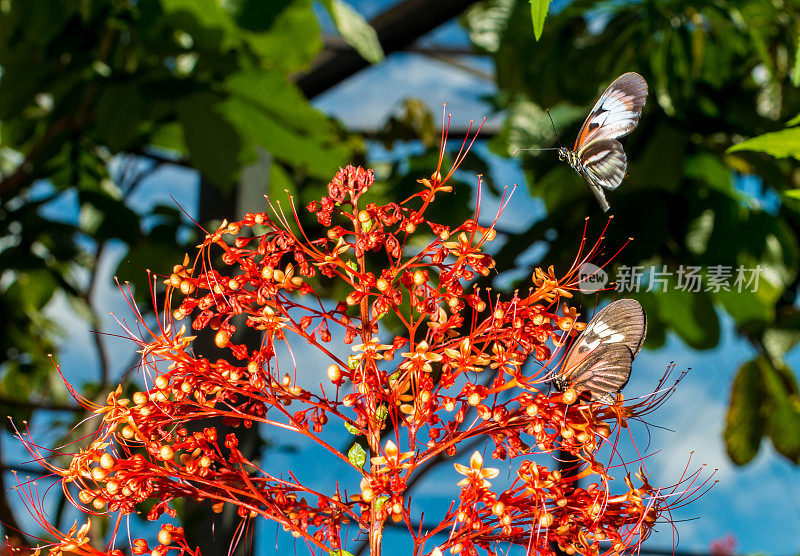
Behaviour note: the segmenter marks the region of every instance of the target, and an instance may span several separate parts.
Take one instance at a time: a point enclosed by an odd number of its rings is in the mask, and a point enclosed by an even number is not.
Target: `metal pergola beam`
[[[386,55],[404,49],[421,37],[460,14],[476,0],[403,0],[370,20]],[[317,59],[309,72],[297,78],[296,83],[310,100],[370,65],[354,50],[337,50],[325,50]]]

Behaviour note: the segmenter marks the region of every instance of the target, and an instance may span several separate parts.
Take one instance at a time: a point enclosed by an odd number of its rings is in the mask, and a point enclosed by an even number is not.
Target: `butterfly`
[[[619,186],[626,173],[627,162],[626,155],[620,142],[615,140],[630,133],[637,125],[648,94],[648,86],[643,77],[637,73],[629,72],[620,76],[610,84],[599,98],[583,124],[576,140],[573,150],[562,147],[557,148],[560,161],[565,159],[573,169],[587,180],[592,191],[604,211],[608,212],[610,208],[603,189],[614,190]]]
[[[646,315],[641,305],[633,299],[622,299],[611,303],[595,315],[568,351],[560,370],[553,381],[557,390],[563,391],[569,388],[575,389],[579,395],[588,393],[588,400],[594,402],[614,403],[617,394],[626,384],[630,376],[632,363],[638,354],[646,336]]]

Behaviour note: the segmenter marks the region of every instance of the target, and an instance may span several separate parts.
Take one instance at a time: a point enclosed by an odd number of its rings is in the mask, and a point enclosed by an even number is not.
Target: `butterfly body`
[[[553,381],[555,388],[561,391],[572,388],[592,402],[613,403],[617,393],[627,384],[631,371],[631,366],[643,343],[646,335],[646,316],[640,304],[632,299],[621,299],[610,304],[595,315],[571,347],[566,356],[559,372]]]
[[[647,82],[638,73],[630,72],[622,75],[609,85],[597,101],[582,126],[572,150],[562,147],[558,148],[559,159],[567,161],[570,166],[589,183],[591,189],[604,211],[608,211],[610,206],[605,197],[604,189],[613,190],[619,186],[626,173],[627,159],[621,144],[617,139],[630,133],[637,125],[648,94]]]

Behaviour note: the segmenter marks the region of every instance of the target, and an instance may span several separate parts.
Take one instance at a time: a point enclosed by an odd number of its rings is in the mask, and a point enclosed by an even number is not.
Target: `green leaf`
[[[743,465],[751,461],[756,455],[759,449],[764,430],[764,421],[761,414],[762,403],[764,398],[761,367],[765,363],[761,358],[744,364],[739,370],[734,380],[729,408],[726,417],[726,423],[723,435],[728,454],[732,461],[738,465]]]
[[[544,22],[549,8],[550,0],[530,0],[531,8],[531,13],[535,37],[537,41],[542,37]]]
[[[363,16],[343,0],[325,0],[323,3],[328,10],[338,31],[344,40],[351,46],[366,60],[373,64],[381,62],[384,58],[384,54],[376,32]]]
[[[799,114],[787,122],[787,127],[791,127],[800,124],[800,114]]]
[[[15,281],[8,287],[7,294],[17,302],[24,309],[27,318],[40,318],[44,316],[39,314],[58,290],[59,285],[51,271],[42,269],[28,272],[22,272],[17,275]]]
[[[378,510],[390,499],[389,496],[384,495],[379,497],[375,500],[375,506],[376,510]]]
[[[227,50],[235,47],[240,39],[239,30],[231,14],[222,7],[221,3],[214,0],[160,0],[164,16],[164,23],[186,32],[191,36],[194,43],[200,50],[205,50],[210,52]]]
[[[352,556],[354,555],[349,552],[341,549],[336,549],[329,551],[330,556]]]
[[[358,428],[345,421],[344,425],[347,431],[351,434],[356,436],[360,435],[360,432]]]
[[[800,341],[800,328],[796,321],[793,326],[789,326],[778,328],[770,328],[764,331],[762,335],[762,344],[769,355],[775,358],[781,358]]]
[[[800,189],[794,189],[787,191],[783,192],[783,195],[790,198],[800,200]]]
[[[139,232],[139,216],[121,201],[107,195],[90,191],[83,191],[80,195],[81,206],[79,220],[83,232],[97,240],[105,240],[113,238],[118,238],[129,244],[137,239]]]
[[[248,145],[240,154],[241,161],[255,157],[255,146],[261,147],[277,160],[294,167],[304,168],[312,176],[327,180],[350,159],[350,151],[338,141],[332,124],[325,115],[309,105],[298,89],[283,76],[264,71],[247,71],[231,75],[222,85],[230,96],[218,106],[225,122],[231,124],[238,137],[247,141]]]
[[[472,5],[466,11],[464,17],[466,25],[472,44],[494,54],[499,48],[514,8],[515,0],[490,0]]]
[[[271,168],[269,186],[269,197],[276,199],[282,199],[287,196],[297,198],[297,188],[286,171],[278,163],[273,163]]]
[[[800,36],[798,42],[798,47],[795,56],[795,64],[794,69],[792,75],[792,82],[795,87],[800,87]]]
[[[348,459],[352,465],[358,468],[363,468],[366,462],[367,458],[366,452],[362,446],[358,443],[354,443],[352,447],[348,450]]]
[[[754,269],[760,266],[762,270],[759,279],[757,293],[765,299],[775,303],[796,278],[800,264],[800,251],[794,231],[784,222],[764,213],[754,213],[748,222],[747,233],[752,236],[745,239],[739,258],[739,262]]]
[[[725,165],[723,161],[719,156],[709,153],[700,153],[686,158],[684,169],[685,176],[691,178],[701,181],[707,185],[723,192],[731,192],[733,185],[733,175],[731,169]]]
[[[800,128],[791,128],[775,132],[764,134],[744,141],[730,147],[727,151],[728,153],[740,151],[753,151],[766,153],[777,158],[793,157],[800,160]]]
[[[791,369],[781,362],[770,365],[765,361],[761,366],[765,390],[767,395],[766,411],[767,415],[766,430],[776,450],[783,455],[796,463],[800,462],[800,398],[797,394],[798,386]]]
[[[104,143],[115,153],[127,149],[140,132],[139,127],[146,115],[147,104],[135,86],[127,85],[125,86],[113,86],[105,88],[101,93],[95,106],[97,117],[97,128],[100,142]]]
[[[235,20],[239,26],[250,31],[261,32],[269,30],[279,15],[287,6],[291,4],[292,0],[271,0],[267,2],[260,0],[234,0],[231,2],[235,11]]]
[[[679,289],[676,280],[670,278],[665,292],[658,292],[656,299],[659,306],[658,315],[660,320],[675,332],[686,344],[695,349],[709,349],[716,346],[720,336],[719,321],[713,306],[710,295],[705,292],[696,292]]]
[[[198,93],[185,99],[179,104],[178,113],[183,130],[183,135],[192,165],[218,186],[231,185],[240,166],[241,134],[219,111],[220,97],[211,93]]]
[[[179,122],[172,122],[158,126],[150,137],[149,141],[151,146],[171,151],[182,154],[186,154],[187,150],[183,133],[183,129]]]
[[[711,208],[705,210],[698,216],[689,222],[686,233],[685,242],[688,250],[696,254],[702,254],[706,252],[709,240],[712,236],[714,225],[715,213]]]
[[[785,223],[763,212],[752,212],[744,217],[732,219],[715,231],[715,240],[709,244],[708,253],[719,260],[725,261],[724,245],[733,243],[736,247],[733,253],[736,264],[731,267],[730,291],[719,291],[714,294],[715,301],[719,302],[740,326],[755,322],[768,322],[775,318],[775,305],[794,281],[800,265],[800,252],[795,235]]]
[[[319,23],[313,10],[311,0],[295,0],[277,16],[268,33],[253,33],[249,40],[250,46],[271,63],[270,68],[285,75],[306,69],[312,60],[323,47]],[[270,3],[257,0],[264,4]]]

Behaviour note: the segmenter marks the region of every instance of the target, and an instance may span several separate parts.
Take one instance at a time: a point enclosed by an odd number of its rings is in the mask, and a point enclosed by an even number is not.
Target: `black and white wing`
[[[630,376],[633,359],[631,352],[626,346],[619,344],[612,344],[600,349],[596,349],[586,353],[578,364],[566,368],[558,378],[562,389],[572,388],[580,395],[593,402],[613,403],[616,395],[626,384]]]
[[[621,144],[614,139],[595,141],[589,148],[583,150],[581,161],[581,173],[589,183],[592,190],[606,213],[610,208],[601,187],[612,191],[619,186],[626,173],[627,159]]]
[[[583,157],[581,150],[588,148],[596,141],[620,138],[630,133],[637,125],[647,98],[648,87],[646,82],[642,76],[634,72],[629,72],[622,75],[609,85],[597,101],[584,123],[578,136],[573,150]]]
[[[611,303],[592,318],[586,328],[571,347],[554,382],[558,389],[574,388],[579,394],[588,394],[589,400],[613,403],[615,395],[627,384],[631,371],[632,362],[638,354],[646,336],[646,316],[642,307],[637,301],[630,299],[623,299]]]

